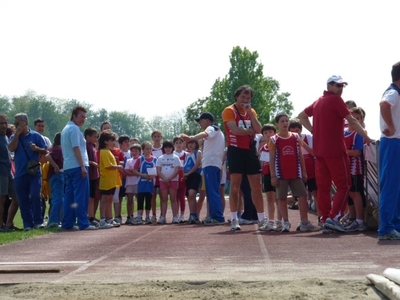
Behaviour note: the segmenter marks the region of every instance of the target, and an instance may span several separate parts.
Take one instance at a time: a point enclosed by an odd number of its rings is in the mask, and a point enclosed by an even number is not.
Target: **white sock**
[[[237,219],[237,212],[235,211],[236,212],[231,212],[231,220],[233,220]]]
[[[264,212],[262,213],[257,213],[259,223],[260,222],[262,222],[265,218],[265,213]]]

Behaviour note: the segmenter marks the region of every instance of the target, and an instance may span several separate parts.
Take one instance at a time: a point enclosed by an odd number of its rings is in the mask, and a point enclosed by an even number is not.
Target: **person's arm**
[[[54,160],[53,159],[50,153],[49,153],[45,155],[45,159],[53,166],[54,170],[54,171],[57,175],[60,171],[58,166]]]
[[[254,132],[254,135],[260,133],[262,128],[261,124],[258,119],[256,113],[255,115],[255,111],[251,108],[250,103],[249,105],[244,107],[244,110],[249,114],[251,121],[251,126]]]
[[[368,145],[370,144],[372,140],[371,139],[367,134],[364,129],[356,119],[350,114],[345,117],[345,118],[348,122],[350,127],[351,125],[357,133],[363,137],[366,144]]]
[[[10,143],[9,142],[8,148],[10,152],[15,152],[18,146],[19,141],[19,137],[25,130],[27,126],[27,124],[25,121],[21,121],[16,128],[16,131],[13,138]]]
[[[180,166],[175,166],[174,171],[168,179],[168,181],[172,181],[172,179],[173,179],[177,176],[179,172]]]
[[[183,175],[186,177],[195,172],[201,165],[202,158],[202,154],[201,151],[198,151],[197,154],[196,162],[192,169],[188,172]]]
[[[387,126],[383,131],[382,133],[386,136],[392,136],[395,132],[396,129],[395,129],[391,112],[391,108],[389,104],[385,102],[381,102],[383,103],[380,103],[380,112],[383,119]]]
[[[308,179],[307,174],[305,163],[304,157],[301,152],[302,151],[299,151],[300,161],[301,168],[302,172],[302,178],[304,183],[306,183]],[[300,136],[298,136],[298,140],[300,147],[304,146],[305,143],[302,140]]]
[[[304,112],[306,111],[302,111],[298,116],[298,118],[301,124],[311,133],[313,132],[313,127],[309,119],[309,116]]]
[[[87,175],[87,171],[85,166],[83,160],[79,147],[80,146],[75,146],[77,147],[73,147],[73,151],[76,158],[81,168],[81,173],[83,178],[85,178]]]
[[[31,150],[38,153],[38,154],[45,155],[49,152],[44,148],[39,147],[35,144],[31,142],[30,143],[29,145]]]
[[[160,178],[160,179],[166,183],[170,182],[168,181],[170,180],[166,178],[162,172],[161,168],[162,170],[162,167],[161,166],[157,166],[156,168],[157,172],[157,174]]]
[[[277,187],[279,184],[276,174],[275,167],[275,149],[269,149],[269,153],[270,157],[269,160],[269,164],[271,179],[271,185],[275,187]]]
[[[310,155],[314,156],[313,149],[303,141],[302,146]]]

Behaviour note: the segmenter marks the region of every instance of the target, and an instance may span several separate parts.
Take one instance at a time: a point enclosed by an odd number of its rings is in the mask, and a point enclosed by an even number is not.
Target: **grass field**
[[[41,235],[50,234],[61,231],[63,229],[36,229],[28,231],[14,231],[6,233],[0,233],[0,245],[7,244]],[[23,228],[23,223],[21,217],[19,209],[14,219],[14,226],[19,228]],[[127,215],[126,202],[126,198],[125,197],[122,204],[122,215],[124,219]],[[157,196],[157,208],[159,208],[160,202]],[[99,211],[99,207],[96,216],[98,218],[100,218]],[[47,202],[47,209],[46,214],[47,216],[49,206]],[[134,202],[135,208],[136,213],[136,201]]]

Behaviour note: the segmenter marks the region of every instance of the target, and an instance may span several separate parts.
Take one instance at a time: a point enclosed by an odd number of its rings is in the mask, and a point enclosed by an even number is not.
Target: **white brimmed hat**
[[[334,75],[330,77],[329,77],[327,81],[327,83],[336,82],[334,83],[339,83],[339,84],[341,83],[347,85],[348,85],[348,83],[344,81],[342,77],[339,75]]]

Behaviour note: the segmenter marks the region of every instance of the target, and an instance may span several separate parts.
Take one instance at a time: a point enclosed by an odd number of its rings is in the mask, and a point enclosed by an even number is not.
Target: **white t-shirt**
[[[126,177],[126,181],[125,186],[132,185],[137,185],[139,181],[140,177],[138,176],[133,176],[127,175]],[[141,158],[140,157],[136,159],[132,158],[127,159],[124,170],[133,170],[137,160]]]
[[[203,149],[202,166],[203,168],[209,166],[215,166],[221,169],[223,162],[222,162],[225,146],[225,137],[220,129],[216,130],[215,126],[208,126],[205,130],[207,136],[204,142]]]
[[[174,173],[176,167],[181,167],[181,163],[179,157],[174,154],[162,154],[157,160],[156,166],[161,168],[161,172],[164,176],[169,177]],[[178,181],[179,178],[178,174],[170,181]],[[164,181],[161,179],[160,177],[160,181]]]
[[[390,106],[391,114],[395,131],[394,135],[390,136],[386,136],[383,134],[381,134],[381,137],[390,138],[395,138],[399,139],[400,137],[400,97],[397,91],[393,89],[388,89],[384,94],[381,101],[386,102],[391,105]],[[380,116],[380,128],[381,132],[385,129],[388,127],[383,119],[381,113]]]

